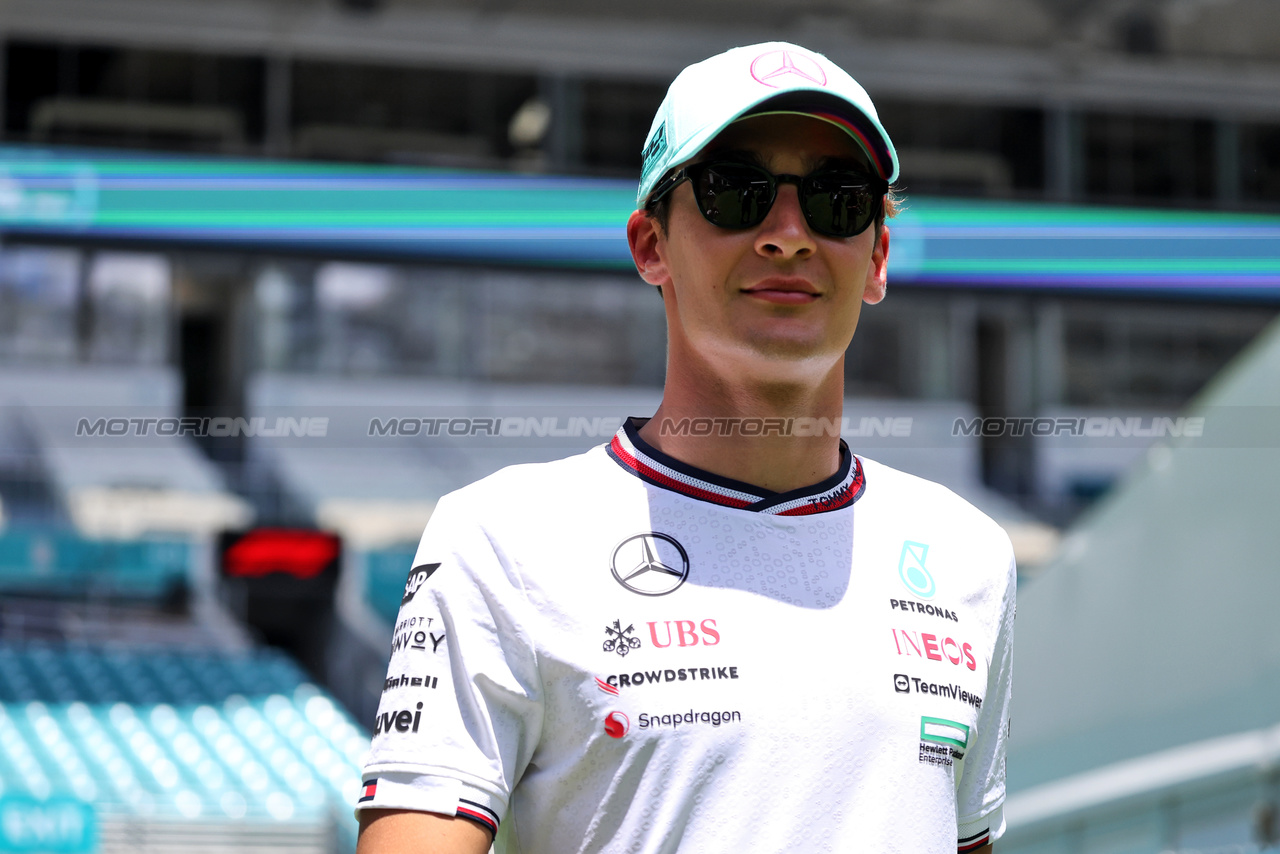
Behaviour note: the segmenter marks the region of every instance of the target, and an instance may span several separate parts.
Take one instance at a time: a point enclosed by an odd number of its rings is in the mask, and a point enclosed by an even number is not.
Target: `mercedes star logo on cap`
[[[810,57],[796,51],[782,50],[775,50],[760,55],[752,62],[750,68],[753,78],[762,84],[774,88],[786,85],[809,85],[826,86],[827,77],[820,64]]]

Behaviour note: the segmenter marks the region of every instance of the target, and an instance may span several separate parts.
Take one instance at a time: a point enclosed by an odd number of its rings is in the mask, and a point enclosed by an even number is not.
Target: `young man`
[[[484,852],[496,833],[496,850],[529,854],[592,852],[982,851],[1001,833],[1015,575],[1008,537],[990,520],[946,489],[855,456],[831,427],[841,419],[844,359],[862,307],[884,298],[889,238],[882,216],[897,157],[862,87],[824,57],[792,45],[775,43],[735,49],[688,68],[673,82],[648,138],[637,209],[627,226],[640,276],[661,290],[668,322],[668,369],[662,404],[653,418],[630,420],[608,446],[557,463],[512,467],[442,499],[424,535],[405,590],[393,653],[361,796],[361,852]]]

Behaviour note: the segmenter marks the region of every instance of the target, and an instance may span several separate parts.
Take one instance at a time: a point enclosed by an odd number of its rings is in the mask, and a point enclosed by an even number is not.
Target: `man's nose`
[[[770,258],[787,259],[807,256],[816,249],[816,241],[801,210],[798,188],[791,184],[784,184],[778,187],[777,196],[769,213],[759,227],[755,243],[757,252]]]

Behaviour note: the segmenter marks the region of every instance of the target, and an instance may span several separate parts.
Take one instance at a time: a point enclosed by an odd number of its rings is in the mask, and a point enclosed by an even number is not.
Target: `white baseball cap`
[[[897,154],[866,91],[850,75],[820,54],[786,42],[771,42],[732,49],[685,68],[672,83],[654,119],[642,153],[643,163],[636,204],[641,208],[665,173],[694,156],[729,124],[748,115],[787,113],[810,115],[841,127],[859,144],[880,176],[891,183],[899,176]]]

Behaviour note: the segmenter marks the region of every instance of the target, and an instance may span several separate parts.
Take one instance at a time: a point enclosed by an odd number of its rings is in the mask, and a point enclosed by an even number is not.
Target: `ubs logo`
[[[669,535],[656,532],[649,532],[631,536],[623,541],[615,548],[611,561],[612,574],[620,584],[633,592],[647,596],[659,596],[669,594],[681,586],[689,575],[689,561],[687,553],[681,544]]]

